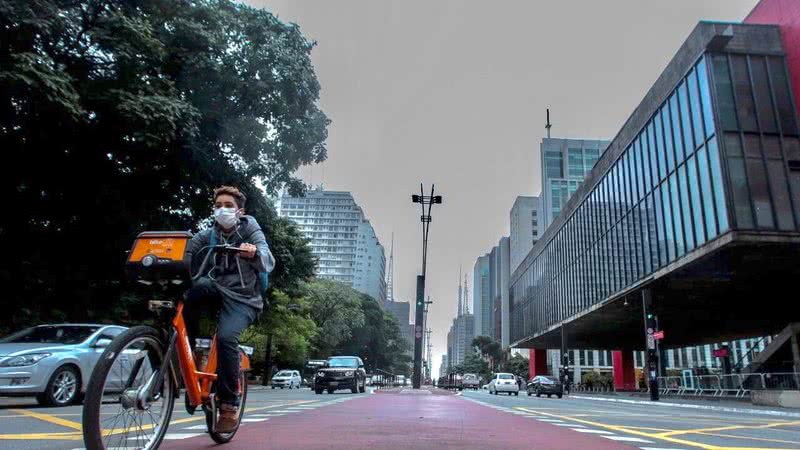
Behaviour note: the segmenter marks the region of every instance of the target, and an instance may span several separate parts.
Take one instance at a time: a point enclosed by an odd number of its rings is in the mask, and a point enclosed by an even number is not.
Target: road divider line
[[[700,443],[683,439],[679,439],[667,436],[659,436],[653,433],[648,433],[620,426],[610,425],[578,418],[567,416],[543,412],[523,407],[515,407],[518,409],[540,414],[546,416],[568,420],[595,427],[634,435],[652,439],[661,440],[686,446],[700,448],[706,450],[754,450],[756,449],[741,447],[723,447]]]
[[[54,424],[69,428],[80,431],[82,431],[82,426],[80,423],[68,420],[48,414],[40,413],[24,409],[13,409],[10,411],[16,412],[23,415]]]
[[[734,425],[722,427],[708,428],[684,430],[677,430],[656,434],[655,437],[665,437],[678,435],[702,433],[707,432],[724,431],[746,429],[765,429],[783,426],[793,426],[800,425],[800,421],[790,421],[788,422],[778,422],[762,425]]]

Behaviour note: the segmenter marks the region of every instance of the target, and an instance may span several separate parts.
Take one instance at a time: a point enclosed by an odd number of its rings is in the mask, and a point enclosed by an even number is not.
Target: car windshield
[[[510,379],[514,379],[514,376],[509,374],[501,374],[497,377],[500,379],[506,380]]]
[[[473,374],[465,374],[464,376],[464,380],[473,380],[477,378],[477,376]]]
[[[32,343],[55,344],[77,344],[84,341],[101,327],[90,326],[39,326],[26,329],[0,340],[0,343]]]
[[[357,368],[359,365],[357,359],[353,358],[332,358],[328,360],[328,367],[336,367]]]
[[[556,383],[559,381],[554,377],[544,377],[543,375],[542,380],[542,382],[548,383]]]
[[[291,376],[291,372],[287,371],[280,371],[274,376],[279,377],[287,377]]]

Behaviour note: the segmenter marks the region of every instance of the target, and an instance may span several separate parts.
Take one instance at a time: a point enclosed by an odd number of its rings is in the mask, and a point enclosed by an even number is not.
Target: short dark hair
[[[246,197],[238,188],[231,186],[221,186],[213,190],[214,194],[213,198],[216,202],[217,197],[221,195],[228,195],[232,196],[235,200],[239,208],[244,208],[246,201]]]

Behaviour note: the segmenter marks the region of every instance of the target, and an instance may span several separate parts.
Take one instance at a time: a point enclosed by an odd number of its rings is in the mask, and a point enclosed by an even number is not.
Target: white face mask
[[[237,223],[239,219],[239,210],[235,208],[224,208],[220,207],[214,209],[214,216],[216,221],[222,228],[226,229],[230,229],[234,227]]]

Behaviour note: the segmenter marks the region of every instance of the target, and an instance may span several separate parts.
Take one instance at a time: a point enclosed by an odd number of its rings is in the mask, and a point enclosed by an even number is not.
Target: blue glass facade
[[[562,221],[557,223],[560,228],[535,247],[511,279],[511,342],[519,342],[623,291],[733,229],[797,230],[800,173],[790,170],[791,159],[800,160],[800,143],[797,139],[797,126],[782,56],[703,54],[681,78],[622,151]]]

